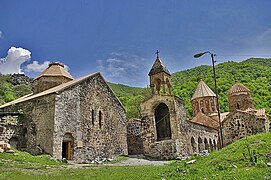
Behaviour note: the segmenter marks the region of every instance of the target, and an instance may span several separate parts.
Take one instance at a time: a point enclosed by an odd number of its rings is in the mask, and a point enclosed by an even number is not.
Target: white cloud
[[[40,65],[38,61],[33,61],[32,64],[29,64],[24,68],[26,72],[40,72],[44,71],[49,65],[50,63],[49,61],[45,61],[42,63]]]
[[[12,47],[8,50],[8,54],[5,58],[1,58],[0,61],[0,73],[5,74],[22,73],[23,73],[21,69],[21,64],[27,61],[31,58],[31,53],[29,50],[21,48],[22,47],[16,48],[17,47]]]
[[[3,33],[0,29],[0,39],[2,37]]]
[[[27,72],[41,72],[45,70],[45,69],[49,67],[50,61],[44,61],[44,62],[39,64],[39,62],[37,61],[33,61],[32,63],[25,66],[24,69]],[[64,64],[64,69],[67,71],[69,71],[69,67],[68,66]]]
[[[104,60],[97,60],[98,66],[99,64],[99,69],[108,81],[116,83],[124,84],[128,85],[146,87],[148,78],[147,74],[150,67],[148,62],[147,64],[145,59],[136,55],[127,53],[112,53],[110,54],[109,54],[108,58]]]

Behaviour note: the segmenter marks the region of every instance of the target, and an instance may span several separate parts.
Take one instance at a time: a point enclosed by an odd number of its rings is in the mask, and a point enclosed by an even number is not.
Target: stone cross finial
[[[159,57],[159,55],[160,51],[158,50],[157,49],[155,54],[157,55],[157,60]]]

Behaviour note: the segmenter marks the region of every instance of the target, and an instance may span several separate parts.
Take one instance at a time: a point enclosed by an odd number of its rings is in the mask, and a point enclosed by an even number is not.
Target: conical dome
[[[216,97],[216,95],[203,80],[199,80],[201,81],[199,82],[195,92],[193,95],[191,100],[198,98],[205,97]]]
[[[159,57],[157,57],[148,75],[150,76],[158,73],[163,72],[168,73],[166,74],[170,75],[170,73],[168,69],[166,68],[162,62]]]
[[[39,76],[34,79],[34,94],[36,94],[38,93],[46,90],[59,85],[65,83],[74,79],[65,69],[64,66],[64,64],[58,63],[50,63],[48,68],[42,72]]]
[[[228,92],[228,95],[235,94],[233,93],[246,92],[250,92],[249,89],[242,84],[241,83],[237,83],[233,85]]]
[[[71,74],[64,69],[64,64],[60,63],[50,63],[48,68],[44,70],[41,74],[34,79],[35,80],[41,77],[45,76],[50,77],[50,76],[53,77],[57,77],[61,76],[69,79],[72,80],[74,79]]]

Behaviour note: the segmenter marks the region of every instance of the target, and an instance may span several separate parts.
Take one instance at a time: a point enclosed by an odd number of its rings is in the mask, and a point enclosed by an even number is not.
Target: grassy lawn
[[[196,162],[192,164],[186,164],[187,161],[173,161],[171,164],[162,166],[95,166],[75,169],[73,168],[68,168],[67,164],[52,160],[47,155],[37,156],[32,156],[26,153],[16,151],[17,157],[11,154],[1,153],[0,156],[0,179],[138,179],[205,179],[271,179],[271,168],[266,166],[266,162],[271,162],[271,133],[264,134],[260,134],[243,139],[222,149],[223,150],[212,152],[208,157],[193,157],[190,159],[196,159]],[[250,151],[251,156],[248,155]]]

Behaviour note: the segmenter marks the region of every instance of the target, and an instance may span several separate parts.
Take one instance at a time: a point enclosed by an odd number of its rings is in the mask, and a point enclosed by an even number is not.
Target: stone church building
[[[8,115],[12,112],[22,112],[18,117],[18,126],[8,125],[3,129],[4,133],[0,134],[1,139],[9,142],[20,150],[24,150],[33,154],[46,153],[57,159],[65,158],[79,162],[83,162],[97,158],[112,158],[118,155],[127,155],[127,135],[125,110],[121,103],[106,82],[100,73],[91,74],[81,78],[75,79],[64,69],[64,65],[59,63],[51,63],[47,69],[34,79],[34,93],[25,96],[1,106],[1,114]]]
[[[141,119],[135,119],[129,120],[127,125],[128,133],[127,139],[128,141],[128,150],[129,154],[143,154],[162,159],[171,159],[192,154],[196,152],[200,152],[203,150],[213,150],[217,149],[218,139],[218,126],[216,121],[203,114],[199,114],[200,118],[189,120],[187,118],[183,100],[180,98],[171,94],[172,88],[170,76],[172,76],[164,65],[158,55],[149,73],[151,93],[151,97],[141,103],[140,107],[141,109]],[[206,95],[206,89],[199,87],[193,97],[195,99],[202,98],[202,94]],[[214,105],[213,112],[217,112],[215,104]],[[211,93],[210,87],[207,94]]]
[[[204,150],[212,151],[218,149],[220,144],[219,133],[218,111],[216,101],[216,95],[203,80],[199,81],[198,85],[191,99],[193,114],[192,120],[187,118],[183,100],[171,94],[172,88],[169,71],[164,65],[157,54],[156,59],[149,73],[150,85],[152,96],[141,103],[141,119],[133,119],[128,121],[127,130],[128,150],[129,154],[143,154],[162,159],[170,159],[195,153],[200,153]],[[220,113],[222,124],[223,146],[227,145],[243,137],[261,132],[265,132],[269,131],[269,120],[264,109],[255,110],[249,90],[244,85],[237,83],[231,87],[228,93],[230,112]]]

